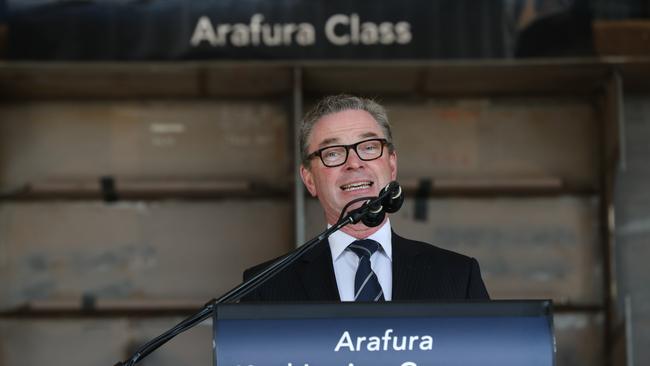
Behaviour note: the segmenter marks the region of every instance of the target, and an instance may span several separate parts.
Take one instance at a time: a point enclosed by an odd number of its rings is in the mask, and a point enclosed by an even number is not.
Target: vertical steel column
[[[602,122],[600,141],[603,150],[601,154],[600,191],[600,207],[601,235],[603,242],[604,279],[603,296],[605,317],[604,346],[605,365],[614,365],[613,346],[615,342],[614,333],[619,312],[617,306],[618,289],[616,279],[616,264],[614,192],[616,176],[621,164],[625,166],[625,148],[623,124],[623,84],[621,76],[618,70],[614,69],[606,82],[605,89],[605,113]]]
[[[624,172],[627,167],[625,123],[625,109],[623,103],[623,82],[619,70],[615,70],[612,75],[612,79],[614,91],[613,91],[617,106],[616,116],[617,120],[618,136],[618,157],[619,171]]]
[[[293,69],[293,115],[294,147],[294,205],[295,245],[298,246],[305,242],[305,200],[304,189],[299,172],[299,166],[301,162],[301,158],[299,140],[300,128],[303,112],[302,68],[296,65]]]

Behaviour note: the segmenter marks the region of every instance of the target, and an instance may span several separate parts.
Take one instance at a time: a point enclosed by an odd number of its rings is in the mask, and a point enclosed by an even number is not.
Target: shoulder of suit
[[[243,275],[244,281],[255,275],[261,272],[269,266],[280,259],[284,257],[293,253],[292,251],[282,255],[249,268],[244,271]],[[320,242],[314,247],[309,251],[305,253],[298,261],[312,260],[315,256],[323,255],[329,247],[326,240]]]
[[[446,249],[437,246],[433,244],[404,238],[394,233],[396,240],[393,245],[403,246],[403,250],[413,254],[414,255],[428,257],[428,256],[435,257],[439,259],[443,259],[446,261],[465,262],[473,259],[468,256]]]
[[[255,265],[254,266],[249,268],[244,271],[243,276],[244,280],[246,280],[261,272],[274,263],[280,259],[292,253],[290,252],[259,264]]]
[[[281,257],[278,257],[271,260],[261,263],[249,268],[244,271],[243,276],[244,280],[246,280],[252,277],[266,268]]]

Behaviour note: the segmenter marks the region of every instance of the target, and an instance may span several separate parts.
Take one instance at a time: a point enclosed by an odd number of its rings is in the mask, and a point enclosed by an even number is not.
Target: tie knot
[[[364,257],[369,258],[373,253],[377,251],[379,247],[379,243],[373,240],[367,239],[362,240],[358,240],[351,243],[348,247],[351,250],[360,258]]]

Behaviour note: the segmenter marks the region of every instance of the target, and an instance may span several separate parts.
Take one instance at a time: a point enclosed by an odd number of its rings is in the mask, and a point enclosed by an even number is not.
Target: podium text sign
[[[216,307],[214,321],[215,363],[220,366],[338,366],[363,366],[367,365],[414,366],[431,365],[458,366],[550,366],[554,365],[554,341],[552,327],[550,301],[493,301],[464,303],[376,303],[372,304],[352,303],[320,304],[225,304]]]

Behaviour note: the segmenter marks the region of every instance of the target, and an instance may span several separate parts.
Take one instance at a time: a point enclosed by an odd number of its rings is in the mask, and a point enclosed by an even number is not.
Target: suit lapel
[[[417,299],[418,291],[417,285],[419,283],[415,264],[417,260],[417,251],[412,250],[405,239],[392,232],[392,267],[393,271],[392,290],[392,300],[408,300]]]
[[[330,249],[327,240],[323,240],[307,253],[302,259],[301,264],[298,270],[300,276],[308,299],[312,301],[341,301],[336,283]]]
[[[298,272],[308,299],[312,301],[340,301],[330,250],[328,241],[324,240],[306,254],[301,260]],[[418,252],[411,247],[406,240],[392,232],[392,260],[393,280],[392,299],[397,301],[402,300],[412,300],[418,298],[418,286],[419,280],[416,265],[418,258]]]

